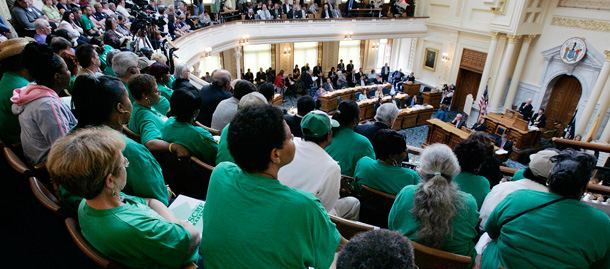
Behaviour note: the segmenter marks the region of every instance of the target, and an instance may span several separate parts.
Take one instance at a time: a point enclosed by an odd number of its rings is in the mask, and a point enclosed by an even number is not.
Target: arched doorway
[[[551,95],[548,101],[545,111],[547,118],[546,128],[550,129],[554,128],[554,124],[561,124],[558,127],[561,133],[566,126],[570,122],[579,102],[582,92],[582,85],[576,77],[567,75],[561,75],[557,80],[552,89]]]

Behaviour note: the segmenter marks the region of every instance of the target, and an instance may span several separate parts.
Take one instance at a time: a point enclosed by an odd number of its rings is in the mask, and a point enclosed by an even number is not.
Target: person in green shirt
[[[162,97],[154,79],[151,75],[145,74],[140,74],[130,78],[128,86],[135,99],[133,106],[132,121],[128,124],[130,129],[141,136],[140,142],[151,152],[163,152],[168,151],[171,153],[176,153],[179,159],[191,157],[189,151],[182,145],[174,143],[169,143],[163,140],[162,133],[167,117],[156,110],[153,106],[159,102]]]
[[[34,39],[28,38],[23,38],[19,37],[10,39],[0,43],[0,73],[2,73],[2,77],[0,80],[0,137],[7,145],[11,145],[20,142],[20,137],[21,129],[17,115],[13,114],[12,109],[13,102],[9,101],[13,94],[13,90],[24,87],[32,80],[33,80],[26,69],[23,65],[21,59],[21,53],[27,44]]]
[[[515,172],[511,178],[511,181],[517,181],[525,178],[524,173],[526,169],[520,169]]]
[[[457,254],[472,257],[473,262],[476,256],[473,239],[478,236],[477,225],[479,216],[475,199],[471,195],[458,190],[456,184],[452,183],[452,179],[457,175],[460,169],[457,159],[450,148],[443,144],[433,144],[425,148],[420,158],[420,166],[418,171],[424,182],[417,185],[410,185],[403,188],[397,196],[389,215],[388,224],[389,229],[399,231],[411,239],[426,246]]]
[[[223,128],[219,142],[218,150],[216,158],[216,166],[222,162],[235,162],[235,161],[229,150],[228,141],[227,139],[229,131],[229,124]],[[251,105],[260,104],[267,104],[267,100],[261,93],[257,92],[252,92],[242,97],[238,105],[238,110],[246,107]]]
[[[191,155],[210,165],[215,165],[215,162],[218,146],[211,133],[203,128],[194,126],[194,119],[197,115],[201,104],[201,100],[197,94],[186,89],[180,89],[175,91],[170,101],[171,105],[172,117],[167,120],[163,129],[162,135],[164,140],[171,143],[177,143],[186,147]]]
[[[88,36],[100,36],[100,32],[93,23],[90,17],[93,13],[93,9],[90,6],[84,5],[82,6],[81,7],[81,12],[78,12],[80,16],[78,19],[80,23],[85,35]]]
[[[170,68],[166,64],[155,62],[149,68],[150,75],[154,76],[162,96],[171,101],[171,97],[174,91],[166,85],[170,85]]]
[[[97,250],[110,259],[131,268],[182,268],[199,260],[198,250],[201,234],[192,224],[176,218],[170,209],[161,202],[155,199],[120,195],[120,191],[127,185],[127,174],[126,169],[130,165],[129,161],[121,152],[125,146],[124,140],[119,132],[108,127],[88,127],[71,132],[53,144],[47,164],[50,176],[70,192],[83,197],[78,209],[78,219],[82,234],[87,241]]]
[[[108,126],[120,132],[124,131],[123,126],[129,122],[132,114],[132,105],[128,98],[127,92],[118,78],[109,76],[103,76],[96,78],[88,75],[84,75],[76,79],[74,94],[72,98],[75,116],[79,121],[75,129],[85,128],[87,126]],[[156,199],[168,206],[171,197],[165,182],[160,165],[147,148],[126,136],[121,136],[126,146],[121,153],[130,160],[131,164],[127,169],[127,184],[123,190],[127,194]],[[71,204],[70,208],[77,209],[80,199]],[[63,199],[67,196],[62,194]]]
[[[115,55],[121,52],[120,50],[116,49],[112,49],[107,53],[106,58],[107,62],[105,63],[107,64],[103,71],[104,74],[109,76],[113,76],[117,77],[112,68],[112,60],[114,56]]]
[[[555,164],[549,174],[548,181],[549,193],[530,190],[518,190],[508,195],[491,213],[485,225],[485,230],[492,239],[483,252],[481,268],[497,268],[501,266],[508,268],[610,268],[610,219],[606,213],[580,201],[592,176],[597,159],[589,154],[568,149],[550,158]]]
[[[250,105],[240,111],[230,125],[228,133],[229,150],[237,163],[224,162],[215,167],[210,180],[206,202],[203,212],[203,231],[200,251],[205,268],[330,268],[338,247],[345,242],[317,198],[310,193],[290,188],[280,183],[277,176],[279,169],[292,161],[295,151],[292,134],[284,120],[282,111],[272,105]]]
[[[470,194],[477,200],[477,208],[480,209],[486,196],[490,191],[490,183],[486,178],[477,174],[485,161],[485,145],[475,140],[464,140],[457,145],[454,151],[462,171],[452,180],[457,183],[460,190]]]
[[[364,184],[374,189],[395,195],[402,190],[405,186],[418,184],[421,180],[419,176],[414,170],[402,167],[401,164],[407,157],[405,137],[401,134],[391,129],[383,129],[376,132],[373,138],[373,146],[377,160],[374,160],[367,156],[360,159],[357,164],[354,171],[354,181],[352,184],[356,192],[360,192],[360,185]]]
[[[352,100],[343,100],[337,108],[338,112],[332,117],[340,123],[340,127],[333,131],[333,142],[325,149],[333,159],[337,161],[341,168],[341,175],[354,176],[354,169],[357,163],[361,158],[367,156],[375,160],[375,155],[373,147],[370,141],[365,137],[355,132],[354,129],[358,124],[361,116],[358,104]]]

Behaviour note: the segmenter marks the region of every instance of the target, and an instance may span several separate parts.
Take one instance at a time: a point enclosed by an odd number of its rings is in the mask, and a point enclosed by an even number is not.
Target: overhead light
[[[249,35],[245,35],[240,39],[239,43],[241,46],[248,45],[249,43]]]
[[[450,60],[450,59],[447,53],[443,53],[442,56],[441,60],[446,62]]]
[[[210,47],[206,47],[204,50],[204,55],[203,53],[202,58],[206,58],[210,56],[211,56],[211,54],[212,48]]]
[[[287,47],[285,49],[284,47],[283,56],[290,56],[291,54],[291,48]]]
[[[353,32],[345,32],[345,36],[344,39],[347,40],[352,40],[353,34]]]
[[[373,43],[373,44],[371,48],[373,50],[378,50],[379,46],[379,43]]]

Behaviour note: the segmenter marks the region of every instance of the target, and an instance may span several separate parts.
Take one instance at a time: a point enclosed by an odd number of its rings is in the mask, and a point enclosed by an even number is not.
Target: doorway
[[[456,88],[452,102],[451,106],[451,110],[463,111],[466,98],[467,95],[470,94],[475,98],[477,94],[478,88],[481,80],[482,74],[477,72],[471,71],[463,68],[459,68],[458,75],[456,83]]]
[[[575,76],[563,75],[558,77],[556,82],[552,88],[551,95],[546,106],[545,112],[547,119],[546,129],[551,129],[556,127],[559,130],[563,130],[570,122],[579,102],[582,92],[582,87],[580,82]]]

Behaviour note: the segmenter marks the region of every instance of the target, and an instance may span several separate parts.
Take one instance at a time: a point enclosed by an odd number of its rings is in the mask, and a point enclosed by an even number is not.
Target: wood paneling
[[[461,68],[460,67],[456,83],[456,88],[453,99],[452,98],[451,110],[463,111],[465,101],[468,94],[470,94],[475,98],[477,94],[479,84],[481,80],[482,74],[465,69]]]
[[[545,113],[547,117],[545,129],[553,129],[554,123],[556,122],[562,125],[558,129],[564,129],[569,123],[581,97],[582,91],[582,87],[578,79],[572,76],[564,75],[557,80],[552,90],[551,96],[546,107],[546,111]]]
[[[482,73],[484,68],[487,55],[487,53],[485,53],[468,49],[464,49],[462,55],[460,63],[460,68],[466,69],[478,73]]]

